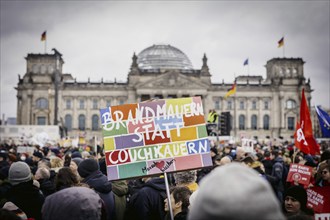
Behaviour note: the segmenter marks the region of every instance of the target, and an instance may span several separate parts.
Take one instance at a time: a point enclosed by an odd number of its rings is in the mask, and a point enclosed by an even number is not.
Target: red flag
[[[304,92],[304,88],[302,91],[302,97],[300,111],[300,122],[297,122],[296,131],[294,135],[295,146],[299,148],[303,153],[308,154],[314,155],[316,154],[320,154],[320,148],[313,136],[312,125],[312,123],[310,117],[309,109],[306,100]]]

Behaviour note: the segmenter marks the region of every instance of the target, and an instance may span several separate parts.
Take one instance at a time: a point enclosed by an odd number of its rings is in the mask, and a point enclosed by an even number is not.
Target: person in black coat
[[[105,205],[107,220],[113,219],[112,220],[116,218],[115,211],[115,200],[114,195],[112,191],[112,186],[111,182],[108,181],[107,176],[104,175],[99,169],[99,165],[97,161],[93,159],[85,159],[79,164],[78,169],[78,171],[79,175],[84,179],[80,182],[87,184],[99,194]]]
[[[25,212],[28,218],[33,218],[37,220],[41,219],[41,209],[44,202],[44,196],[37,187],[33,185],[32,175],[30,168],[26,163],[22,162],[16,162],[11,165],[9,170],[9,174],[8,179],[12,186],[10,190],[6,193],[6,200],[12,202],[24,212]]]
[[[125,215],[125,219],[148,220],[164,220],[165,216],[164,204],[164,200],[166,197],[166,190],[164,178],[153,177],[147,177],[143,178],[144,183],[145,182],[139,190],[131,196],[129,203],[127,205],[127,209]]]
[[[35,180],[37,180],[38,181],[40,185],[40,189],[45,197],[46,197],[51,194],[55,192],[56,192],[55,184],[51,181],[50,180],[50,172],[47,168],[43,167],[37,169],[35,176]]]

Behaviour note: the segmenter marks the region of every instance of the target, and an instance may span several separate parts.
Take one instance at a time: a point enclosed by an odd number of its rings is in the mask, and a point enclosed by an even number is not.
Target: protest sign
[[[254,149],[253,148],[253,142],[255,142],[251,139],[243,138],[241,140],[242,144],[242,148],[243,148],[245,152],[248,152],[252,153]]]
[[[305,191],[307,191],[308,201],[307,206],[313,208],[315,213],[330,213],[330,186],[325,186],[323,187],[315,187],[309,188]]]
[[[169,99],[131,104],[127,104],[119,106],[114,106],[100,110],[105,150],[108,179],[112,180],[151,175],[182,170],[194,169],[212,165],[210,153],[210,146],[205,125],[205,120],[203,110],[202,101],[200,97],[189,97],[191,98]]]
[[[289,172],[287,178],[287,182],[292,182],[296,181],[300,184],[304,185],[305,189],[309,185],[311,176],[312,176],[312,167],[307,166],[299,164],[290,164],[290,167]]]
[[[35,149],[34,147],[24,146],[18,146],[17,149],[17,153],[27,153],[31,155],[32,155]]]

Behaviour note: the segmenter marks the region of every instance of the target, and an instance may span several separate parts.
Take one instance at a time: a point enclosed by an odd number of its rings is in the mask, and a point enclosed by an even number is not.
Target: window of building
[[[220,100],[216,100],[214,103],[214,109],[219,110],[220,110]]]
[[[79,109],[84,109],[85,107],[85,102],[82,98],[80,101],[79,99]]]
[[[270,119],[269,115],[264,115],[263,120],[263,129],[265,130],[269,130],[269,125]]]
[[[44,74],[46,73],[46,66],[45,65],[41,65],[40,70],[41,73]]]
[[[66,102],[66,109],[71,109],[72,108],[72,104],[71,99],[67,99]]]
[[[251,118],[251,129],[253,130],[257,130],[257,116],[256,115],[252,115]]]
[[[71,131],[72,129],[72,116],[68,114],[66,115],[65,116],[65,126],[67,130],[67,131]]]
[[[293,117],[289,117],[287,118],[288,120],[288,130],[294,130],[295,129],[294,125],[295,127],[295,118]]]
[[[239,130],[245,130],[245,116],[244,115],[240,115],[239,118]]]
[[[38,73],[39,71],[39,66],[35,64],[33,64],[32,69],[33,74],[34,73]]]
[[[292,109],[296,108],[296,102],[294,100],[290,99],[291,100],[287,100],[286,104],[286,108],[288,109]]]
[[[99,130],[99,119],[98,115],[93,115],[92,118],[92,130],[95,131]]]
[[[145,101],[150,100],[150,95],[146,94],[142,94],[141,97],[141,101]]]
[[[82,131],[86,130],[85,129],[85,116],[83,115],[79,115],[78,120],[78,129]]]
[[[175,94],[169,94],[167,98],[177,98],[177,95]]]
[[[111,100],[106,100],[106,107],[110,107],[111,105]]]
[[[232,101],[229,101],[228,99],[227,104],[227,110],[231,110],[232,108]]]
[[[41,109],[47,109],[48,107],[48,100],[45,98],[40,98],[36,100],[36,108]]]
[[[37,125],[46,125],[46,117],[37,117]]]
[[[120,101],[119,99],[119,105],[121,105],[125,104],[125,101],[121,99]]]
[[[267,110],[269,109],[269,101],[264,101],[264,109]]]
[[[97,99],[93,99],[93,109],[98,109],[98,100]]]
[[[257,103],[254,99],[252,102],[252,109],[255,110],[257,109]]]
[[[154,99],[163,99],[163,95],[159,94],[156,94],[154,97]]]
[[[239,107],[241,110],[244,109],[244,101],[240,101],[239,103]]]

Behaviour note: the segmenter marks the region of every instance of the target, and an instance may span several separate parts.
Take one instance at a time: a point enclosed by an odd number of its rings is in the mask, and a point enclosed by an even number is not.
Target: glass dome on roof
[[[154,45],[147,48],[142,51],[138,55],[137,63],[139,68],[144,70],[153,69],[173,69],[192,70],[193,67],[188,57],[180,50],[170,45]]]

